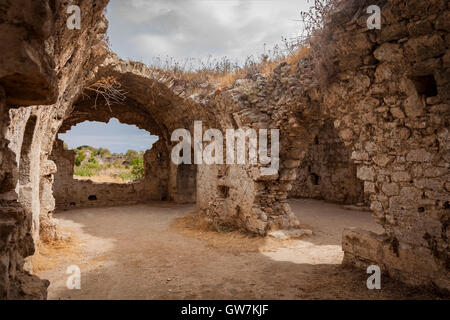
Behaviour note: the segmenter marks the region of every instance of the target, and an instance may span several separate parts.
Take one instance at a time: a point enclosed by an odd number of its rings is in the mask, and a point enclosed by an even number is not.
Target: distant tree
[[[125,156],[128,161],[132,161],[134,159],[139,157],[139,153],[137,151],[133,150],[128,150],[125,155]]]
[[[68,144],[65,142],[63,144],[63,149],[65,150],[69,150]]]
[[[111,153],[109,149],[100,147],[101,148],[96,149],[96,151],[94,153],[95,156],[106,157],[111,155]]]
[[[88,145],[84,145],[77,147],[77,150],[88,150],[92,152],[95,152],[96,150],[97,149],[93,147]]]

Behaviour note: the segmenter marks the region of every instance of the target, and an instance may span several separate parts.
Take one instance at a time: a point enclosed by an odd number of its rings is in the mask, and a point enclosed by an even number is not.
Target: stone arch
[[[187,97],[179,86],[174,85],[174,80],[158,77],[148,68],[140,64],[115,60],[111,63],[100,68],[91,83],[108,78],[113,78],[125,93],[125,98],[121,101],[108,105],[103,97],[92,90],[86,89],[74,103],[62,124],[59,133],[64,133],[77,124],[88,120],[92,121],[107,122],[112,118],[116,118],[122,123],[136,126],[161,138],[144,154],[145,170],[145,178],[135,183],[117,186],[94,184],[88,181],[74,182],[77,184],[81,183],[82,187],[70,192],[72,186],[62,181],[72,180],[73,153],[63,150],[61,142],[56,142],[52,159],[69,170],[59,171],[56,175],[55,183],[57,187],[55,193],[57,208],[69,208],[75,206],[95,206],[133,203],[150,200],[171,200],[182,203],[196,203],[196,181],[197,169],[195,165],[185,165],[177,166],[173,164],[170,158],[172,147],[177,143],[171,142],[171,136],[173,131],[180,128],[187,129],[193,132],[192,128],[195,120],[203,121],[206,126],[214,120],[214,115],[204,107]],[[72,197],[76,193],[82,193],[77,198]]]

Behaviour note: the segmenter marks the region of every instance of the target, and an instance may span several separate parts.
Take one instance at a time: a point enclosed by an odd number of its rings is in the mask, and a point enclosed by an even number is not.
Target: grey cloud
[[[298,19],[300,11],[307,7],[307,1],[291,0],[278,1],[264,0],[257,1],[185,0],[155,0],[112,0],[108,8],[108,17],[110,21],[110,29],[109,33],[113,48],[117,53],[125,58],[143,60],[148,63],[152,57],[168,55],[180,60],[187,58],[203,58],[212,55],[218,58],[225,56],[242,61],[250,54],[257,55],[262,53],[265,42],[270,47],[279,42],[282,36],[288,37],[300,32],[298,24],[292,19]]]

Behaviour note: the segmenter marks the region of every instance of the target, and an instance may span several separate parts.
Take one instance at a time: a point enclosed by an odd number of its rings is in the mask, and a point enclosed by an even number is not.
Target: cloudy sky
[[[138,151],[150,149],[153,143],[157,141],[158,137],[150,135],[147,131],[140,129],[135,126],[122,124],[116,119],[111,119],[108,124],[104,123],[87,121],[79,124],[66,133],[64,134],[59,134],[59,138],[68,144],[70,150],[82,145],[89,145],[97,148],[102,147],[107,148],[112,152],[123,153],[130,149],[136,150]]]
[[[164,60],[167,55],[181,62],[191,58],[206,60],[210,56],[216,59],[227,57],[232,60],[241,63],[250,55],[257,57],[277,44],[282,45],[282,36],[290,39],[300,35],[300,17],[300,12],[305,10],[311,5],[307,0],[111,0],[107,8],[107,17],[109,21],[108,34],[112,48],[121,58],[141,61],[147,64],[155,64],[155,58],[159,57]],[[91,122],[80,124],[61,137],[72,148],[84,145],[109,148],[113,152],[125,152],[129,149],[142,150],[148,149],[155,140],[150,134],[134,126],[122,125],[116,120],[112,120],[109,125]]]
[[[187,58],[201,58],[206,59],[210,54],[217,59],[226,56],[234,60],[242,61],[249,55],[258,56],[264,52],[264,43],[268,49],[277,44],[282,44],[281,37],[292,38],[299,36],[301,25],[298,21],[300,17],[300,12],[306,10],[310,5],[307,0],[125,0],[112,0],[107,8],[107,16],[110,23],[108,32],[113,50],[122,57],[141,61],[148,64],[155,57],[172,57],[182,62]]]

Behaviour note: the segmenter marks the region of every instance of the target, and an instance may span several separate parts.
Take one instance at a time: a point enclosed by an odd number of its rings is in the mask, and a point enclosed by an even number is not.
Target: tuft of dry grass
[[[66,233],[71,235],[67,240],[58,240],[47,243],[41,242],[37,245],[36,251],[32,258],[33,270],[36,274],[48,270],[55,269],[70,257],[81,257],[82,253],[80,244],[82,243],[73,230],[58,230],[58,233]]]
[[[224,251],[236,255],[240,255],[246,253],[271,252],[283,247],[287,247],[295,240],[280,240],[268,237],[264,238],[250,235],[234,230],[225,230],[219,231],[212,225],[206,221],[204,217],[200,212],[197,211],[174,220],[170,227],[171,230],[186,236],[195,238],[205,242],[207,247]]]
[[[273,73],[273,71],[278,65],[284,61],[288,63],[289,65],[293,65],[297,63],[301,60],[307,57],[310,51],[310,47],[302,46],[292,53],[285,58],[274,61],[270,61],[262,64],[260,68],[262,74],[269,76]],[[291,69],[295,71],[295,68]]]
[[[306,46],[301,45],[297,42],[290,43],[285,39],[285,47],[284,51],[277,47],[266,55],[262,55],[258,58],[251,56],[247,57],[245,63],[241,66],[226,57],[219,60],[209,59],[206,62],[200,61],[196,67],[188,63],[183,64],[176,61],[172,58],[168,57],[163,61],[158,57],[157,63],[153,63],[150,68],[157,71],[179,80],[188,82],[194,92],[204,84],[208,84],[213,86],[220,90],[231,88],[236,80],[245,78],[250,74],[254,74],[258,73],[270,76],[278,65],[284,61],[290,64],[294,64],[305,57],[309,54],[310,48]]]
[[[79,180],[89,180],[98,183],[107,183],[126,184],[134,181],[133,177],[128,177],[131,173],[131,169],[122,168],[118,168],[110,167],[112,168],[107,168],[99,170],[95,175],[91,176],[80,176],[74,175],[74,179]]]
[[[310,52],[310,48],[305,46],[301,46],[288,55],[279,57],[273,60],[265,59],[258,63],[250,64],[242,68],[239,68],[231,72],[217,72],[209,70],[200,70],[196,72],[188,72],[180,74],[181,79],[196,83],[201,84],[206,82],[215,86],[220,90],[223,90],[232,87],[235,81],[246,77],[250,73],[259,73],[269,77],[275,68],[284,61],[291,65],[295,64],[302,59],[306,58]]]
[[[286,58],[286,62],[289,64],[293,64],[297,63],[308,56],[311,50],[311,48],[306,46],[303,46],[301,47],[291,55]]]

